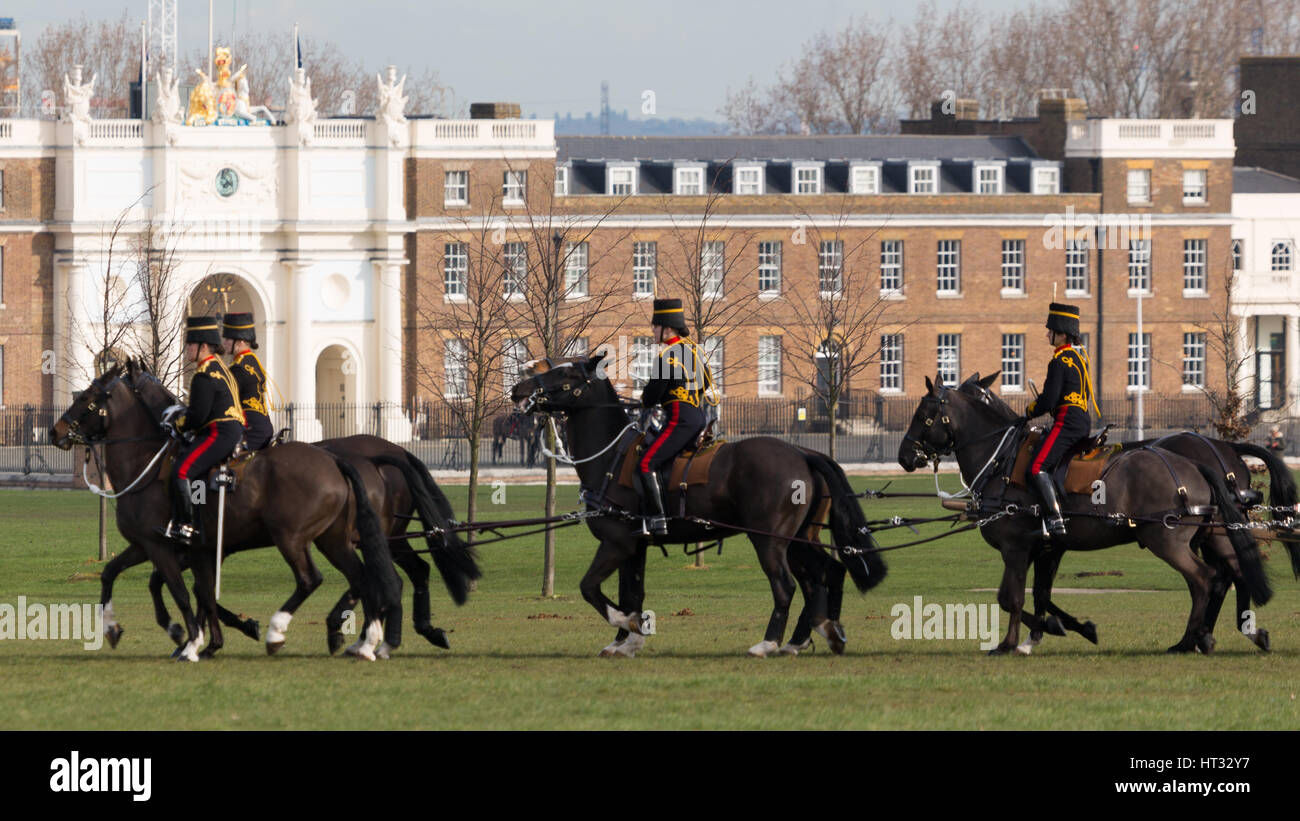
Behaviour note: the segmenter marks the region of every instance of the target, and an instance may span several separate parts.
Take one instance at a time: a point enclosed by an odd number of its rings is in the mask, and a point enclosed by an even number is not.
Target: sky
[[[811,37],[865,12],[882,23],[910,24],[913,4],[887,0],[485,0],[402,2],[396,0],[213,0],[216,44],[233,30],[287,29],[297,22],[304,37],[333,41],[377,72],[390,62],[419,73],[429,66],[455,91],[457,102],[498,101],[521,103],[525,115],[599,114],[601,80],[609,81],[611,108],[640,116],[644,91],[653,91],[657,116],[717,119],[728,88],[737,89],[751,76],[766,85]],[[0,8],[0,16],[13,17],[25,41],[35,39],[47,24],[84,15],[92,18],[117,17],[124,9],[133,20],[145,19],[149,0],[11,0]],[[177,0],[181,55],[207,44],[207,3],[202,0]],[[1027,4],[1028,0],[966,0],[966,5],[996,13]],[[950,8],[956,0],[939,0],[940,9]]]

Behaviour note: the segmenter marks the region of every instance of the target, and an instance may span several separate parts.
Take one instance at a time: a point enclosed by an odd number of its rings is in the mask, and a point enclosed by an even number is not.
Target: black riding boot
[[[646,506],[646,511],[654,514],[649,519],[648,530],[656,535],[666,535],[668,529],[661,492],[657,474],[653,471],[640,474],[644,501]]]
[[[193,505],[190,494],[190,486],[188,481],[177,477],[170,488],[172,504],[173,515],[171,520],[166,527],[156,529],[164,536],[185,545],[191,545],[193,538],[197,535]]]
[[[1048,533],[1053,536],[1061,536],[1066,535],[1065,523],[1054,483],[1050,474],[1045,471],[1032,475],[1034,487],[1043,503],[1043,519]]]

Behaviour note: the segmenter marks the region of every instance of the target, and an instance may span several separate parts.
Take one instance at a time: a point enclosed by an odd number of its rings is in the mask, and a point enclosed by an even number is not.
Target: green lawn
[[[699,570],[680,551],[649,555],[647,606],[658,614],[658,632],[634,660],[595,657],[614,634],[581,598],[576,587],[595,546],[585,529],[560,531],[555,599],[540,598],[541,536],[483,547],[484,579],[466,607],[453,607],[440,584],[434,590],[434,623],[452,631],[450,652],[433,648],[407,625],[401,650],[388,662],[367,663],[326,656],[323,617],[342,590],[339,574],[322,565],[327,581],[297,613],[284,651],[268,658],[261,645],[227,630],[225,648],[216,660],[184,665],[167,660],[173,645],[154,624],[142,567],[119,578],[114,606],[127,632],[119,648],[86,651],[75,641],[0,641],[0,729],[292,729],[922,729],[1294,729],[1300,727],[1300,589],[1280,548],[1273,550],[1269,566],[1278,593],[1258,618],[1272,634],[1274,651],[1265,656],[1232,630],[1231,593],[1213,656],[1168,657],[1162,651],[1180,637],[1190,603],[1181,576],[1134,545],[1066,556],[1058,582],[1059,587],[1156,592],[1060,593],[1059,604],[1100,626],[1099,648],[1076,636],[1049,639],[1029,657],[988,658],[973,640],[894,640],[890,607],[922,595],[927,603],[992,603],[1002,569],[998,555],[971,533],[886,555],[891,577],[865,597],[846,592],[847,655],[835,657],[822,647],[797,657],[747,658],[744,650],[761,639],[771,606],[769,587],[746,540],[731,540]],[[96,500],[87,492],[0,490],[0,602],[97,602]],[[290,572],[274,550],[233,557],[223,572],[224,605],[266,621],[293,589]],[[509,486],[506,505],[491,505],[491,487],[481,492],[481,519],[538,514],[543,488]],[[936,502],[917,499],[866,502],[868,517],[941,514]],[[896,479],[890,490],[932,491],[929,476]],[[562,509],[576,508],[576,487],[562,487]],[[464,511],[464,488],[448,488],[457,511]],[[903,542],[907,532],[894,530],[882,541]],[[859,488],[884,484],[875,478],[854,480]],[[123,546],[114,532],[110,549]]]

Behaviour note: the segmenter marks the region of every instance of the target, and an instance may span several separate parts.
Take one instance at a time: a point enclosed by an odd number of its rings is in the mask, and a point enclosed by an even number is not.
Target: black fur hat
[[[1079,323],[1079,310],[1077,306],[1059,303],[1051,303],[1049,307],[1049,313],[1046,323],[1048,329],[1078,338],[1080,334]]]
[[[688,328],[681,299],[654,299],[653,306],[652,324],[684,331]]]
[[[215,317],[192,317],[186,319],[185,344],[195,343],[211,345],[215,349],[220,349],[223,344],[220,332],[220,327]]]
[[[248,341],[253,349],[257,349],[254,320],[252,313],[231,313],[224,316],[222,324],[222,336],[228,339]]]

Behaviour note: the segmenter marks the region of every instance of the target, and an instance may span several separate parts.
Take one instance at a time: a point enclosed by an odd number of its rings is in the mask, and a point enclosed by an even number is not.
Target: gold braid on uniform
[[[236,364],[240,364],[244,369],[258,381],[259,387],[258,395],[241,399],[242,404],[246,410],[254,411],[265,415],[269,415],[266,408],[266,392],[265,385],[259,377],[258,371],[251,366],[240,362],[244,356],[252,356],[255,362],[261,367],[261,362],[251,350],[241,353],[236,359]],[[266,373],[263,367],[262,374]]]
[[[233,404],[220,418],[227,418],[239,422],[242,427],[245,423],[243,411],[240,405],[238,387],[233,376],[220,357],[213,357],[212,361],[219,370],[219,373],[206,373],[210,377],[222,379],[230,390]]]

